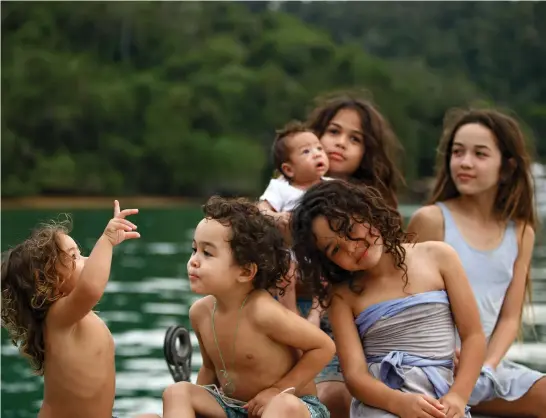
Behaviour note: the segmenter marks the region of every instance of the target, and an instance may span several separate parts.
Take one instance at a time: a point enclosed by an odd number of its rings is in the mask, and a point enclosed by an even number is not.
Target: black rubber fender
[[[193,349],[189,331],[184,327],[177,325],[173,325],[168,328],[165,335],[164,344],[164,356],[169,370],[175,382],[185,381],[189,382],[191,375],[191,364]]]

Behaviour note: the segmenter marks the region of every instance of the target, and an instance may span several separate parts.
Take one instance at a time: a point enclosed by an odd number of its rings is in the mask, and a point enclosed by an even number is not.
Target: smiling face
[[[299,184],[311,184],[319,180],[325,175],[329,168],[329,161],[321,143],[315,134],[311,132],[302,132],[293,135],[291,138],[286,138],[289,151],[289,156],[288,161],[282,164],[282,171],[290,178],[292,182]]]
[[[318,249],[325,254],[327,258],[344,270],[353,272],[367,270],[376,266],[379,262],[383,253],[383,249],[382,240],[378,231],[366,223],[358,223],[353,221],[349,233],[349,237],[344,235],[343,232],[336,232],[333,230],[325,216],[319,216],[313,220],[312,229],[315,236]]]
[[[362,129],[362,122],[359,114],[356,110],[349,108],[343,108],[336,113],[329,123],[324,133],[320,139],[328,156],[330,164],[330,175],[339,178],[348,178],[356,172],[362,160],[365,151],[364,136]]]
[[[231,228],[223,225],[216,220],[205,218],[196,227],[192,244],[192,253],[187,264],[188,277],[190,282],[190,287],[193,292],[204,295],[220,293],[230,289],[237,281],[242,269],[234,261],[232,251],[229,242],[231,234]]]
[[[478,123],[469,123],[460,127],[455,134],[451,150],[450,167],[451,175],[454,183],[458,191],[463,195],[474,195],[490,191],[495,191],[498,187],[500,171],[502,162],[502,157],[493,134],[489,129]]]

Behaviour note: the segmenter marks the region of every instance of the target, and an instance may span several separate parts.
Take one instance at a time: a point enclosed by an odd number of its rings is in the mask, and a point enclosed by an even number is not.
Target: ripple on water
[[[523,363],[542,372],[546,372],[545,356],[546,350],[546,343],[538,342],[534,343],[516,343],[511,346],[507,354],[507,358],[510,360]]]
[[[107,293],[113,293],[128,294],[132,293],[149,294],[159,294],[163,296],[169,295],[169,292],[188,292],[190,289],[188,278],[182,276],[177,278],[167,277],[150,277],[144,278],[140,281],[136,282],[122,281],[109,281],[105,291]]]
[[[144,312],[153,314],[174,315],[182,315],[187,316],[189,311],[189,307],[184,304],[180,303],[176,304],[172,303],[147,303],[143,305],[142,310]]]

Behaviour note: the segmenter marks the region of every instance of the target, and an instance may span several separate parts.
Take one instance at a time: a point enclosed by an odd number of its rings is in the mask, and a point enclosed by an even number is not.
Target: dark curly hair
[[[317,98],[317,107],[309,114],[306,125],[320,138],[326,133],[332,120],[341,109],[353,109],[359,114],[361,121],[361,128],[364,135],[364,143],[365,151],[359,167],[352,175],[353,179],[378,189],[390,205],[397,207],[397,199],[396,195],[398,186],[404,184],[404,179],[397,166],[396,160],[403,148],[388,122],[377,109],[371,101],[364,97],[363,93],[355,91],[337,92]]]
[[[290,157],[289,139],[294,137],[297,134],[307,132],[311,132],[311,130],[305,126],[302,122],[295,120],[288,123],[281,129],[276,131],[276,136],[273,143],[272,150],[273,163],[277,171],[288,179],[289,177],[282,169],[282,165],[288,161]]]
[[[36,374],[43,375],[45,357],[44,334],[44,322],[50,306],[61,297],[59,290],[65,279],[58,271],[59,264],[68,267],[73,267],[73,262],[70,256],[59,247],[59,234],[68,234],[70,230],[70,221],[66,220],[62,222],[54,222],[43,224],[32,232],[31,236],[4,254],[1,269],[1,317],[2,325],[8,332],[11,340],[14,345],[18,346],[21,353],[28,358]]]
[[[359,289],[354,286],[354,279],[358,278],[358,272],[350,272],[343,269],[329,259],[317,246],[317,240],[312,228],[313,220],[320,216],[324,216],[332,230],[341,236],[351,239],[349,231],[353,222],[368,223],[379,231],[386,253],[391,254],[396,267],[404,271],[404,285],[407,285],[407,269],[405,263],[405,250],[402,244],[410,238],[401,228],[398,213],[386,202],[377,189],[363,185],[357,185],[341,179],[322,182],[309,188],[293,211],[291,224],[293,239],[293,250],[298,263],[299,277],[310,290],[324,308],[328,307],[330,290],[334,284],[347,283],[352,290],[359,293]]]
[[[290,267],[290,253],[286,248],[282,234],[275,223],[274,218],[261,212],[254,202],[244,198],[237,198],[229,199],[216,196],[212,196],[203,207],[205,218],[214,219],[223,225],[231,228],[231,236],[229,241],[235,262],[240,266],[246,266],[254,263],[257,267],[257,272],[253,282],[254,289],[264,289],[270,291],[276,288],[280,294],[284,295],[283,277],[287,275]]]

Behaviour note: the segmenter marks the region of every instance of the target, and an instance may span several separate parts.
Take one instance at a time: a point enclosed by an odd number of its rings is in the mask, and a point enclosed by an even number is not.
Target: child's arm
[[[281,391],[291,387],[296,388],[296,393],[316,377],[319,372],[325,367],[335,354],[335,346],[332,340],[326,334],[303,318],[282,306],[267,295],[259,302],[259,309],[256,309],[253,318],[257,326],[273,340],[281,344],[301,350],[303,354],[293,369],[280,379],[274,386]]]
[[[190,322],[198,340],[199,347],[202,359],[202,365],[198,373],[196,384],[204,386],[205,385],[218,384],[214,365],[207,353],[202,342],[200,331],[199,331],[203,316],[210,314],[206,301],[207,298],[203,298],[194,303],[191,307],[189,311]]]
[[[448,394],[457,394],[466,405],[479,376],[485,355],[486,343],[480,320],[478,307],[472,290],[459,257],[455,250],[447,244],[438,242],[430,247],[432,254],[436,261],[445,284],[454,318],[461,340],[461,352],[457,374],[453,384]]]
[[[518,256],[514,264],[514,271],[512,281],[506,293],[496,326],[489,341],[484,364],[489,366],[495,369],[503,358],[513,342],[516,339],[520,324],[523,304],[524,302],[526,281],[529,280],[528,276],[535,239],[535,233],[532,227],[527,225],[522,235],[523,228],[519,228],[518,234],[519,248]]]
[[[328,310],[328,314],[332,327],[341,366],[347,387],[353,396],[367,405],[389,412],[397,416],[417,416],[420,412],[421,416],[430,416],[438,418],[444,418],[445,414],[441,412],[442,406],[436,399],[423,395],[408,394],[390,388],[385,384],[371,375],[368,371],[368,367],[363,348],[357,328],[354,323],[354,318],[351,307],[339,295],[335,295]]]
[[[307,319],[314,325],[320,328],[320,322],[322,314],[324,310],[318,301],[318,297],[313,297],[312,306],[312,307],[309,312],[308,315]]]
[[[117,199],[115,203],[114,218],[110,220],[104,232],[95,245],[82,270],[74,289],[67,296],[63,297],[53,304],[48,315],[49,322],[59,327],[68,327],[75,324],[91,311],[99,301],[103,294],[109,278],[113,251],[113,247],[126,239],[140,238],[139,234],[133,231],[137,226],[125,219],[126,216],[138,213],[138,209],[128,209],[120,211]]]

